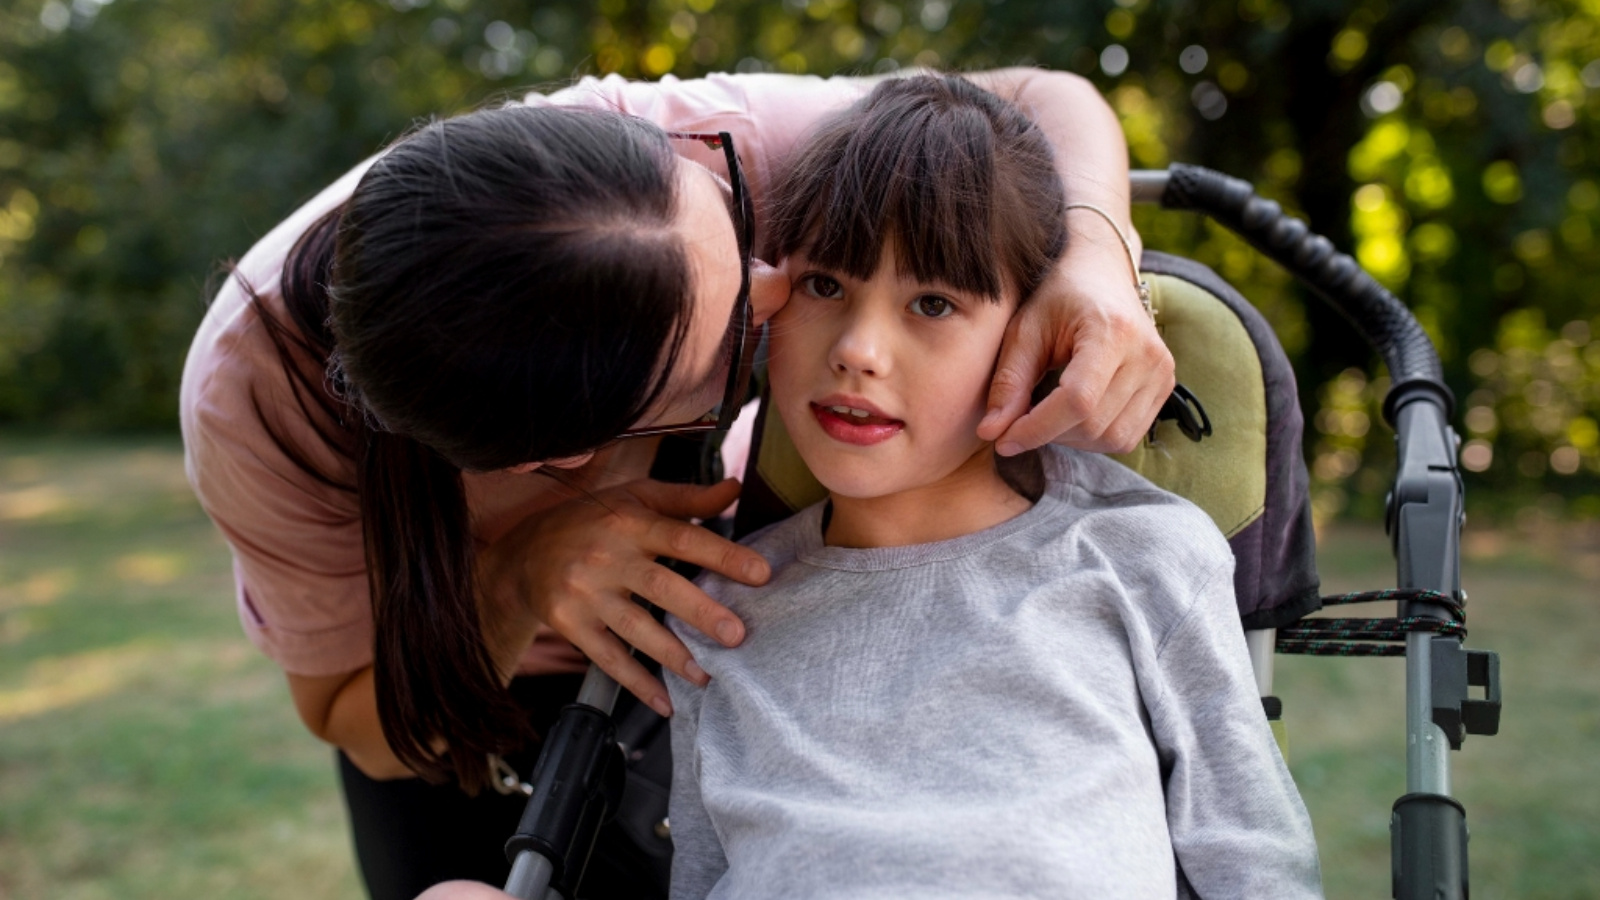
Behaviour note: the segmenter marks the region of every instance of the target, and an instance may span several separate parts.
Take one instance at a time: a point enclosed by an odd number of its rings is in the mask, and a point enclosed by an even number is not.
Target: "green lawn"
[[[174,442],[94,443],[0,437],[0,898],[359,898],[330,753],[300,727],[279,674],[242,636],[235,617],[227,551],[188,493]],[[1600,752],[1600,582],[1600,534],[1548,526],[1525,533],[1472,532],[1468,536],[1471,644],[1501,651],[1507,705],[1500,738],[1471,738],[1456,761],[1456,790],[1468,809],[1475,895],[1480,898],[1591,898],[1600,895],[1600,784],[1592,777]],[[1318,829],[1330,898],[1388,897],[1388,810],[1404,789],[1402,679],[1400,662],[1279,658],[1279,686],[1287,704],[1293,768]],[[1343,526],[1326,536],[1323,572],[1329,591],[1387,586],[1393,578],[1386,540],[1375,528]]]

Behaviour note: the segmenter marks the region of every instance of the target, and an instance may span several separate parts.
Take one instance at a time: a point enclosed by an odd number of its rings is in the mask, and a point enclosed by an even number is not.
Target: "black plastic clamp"
[[[1459,802],[1447,796],[1427,793],[1412,793],[1401,797],[1394,804],[1391,819],[1391,851],[1392,897],[1396,900],[1437,900],[1441,898],[1469,898],[1467,845],[1469,837],[1464,809]]]
[[[1458,638],[1439,636],[1432,639],[1430,655],[1431,664],[1433,721],[1443,730],[1453,750],[1459,750],[1466,734],[1497,735],[1502,705],[1498,655],[1494,651],[1464,649]],[[1485,696],[1481,699],[1468,698],[1468,686],[1485,688]]]
[[[551,862],[553,869],[549,885],[565,897],[574,897],[600,828],[615,815],[625,783],[626,764],[616,740],[616,728],[608,715],[583,703],[567,705],[548,735],[530,781],[533,788],[517,831],[505,844],[506,859],[514,864],[522,850],[535,851]]]

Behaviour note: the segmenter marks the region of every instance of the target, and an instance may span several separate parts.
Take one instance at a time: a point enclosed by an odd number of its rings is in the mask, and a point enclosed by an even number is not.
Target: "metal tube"
[[[1446,734],[1432,721],[1431,633],[1413,632],[1407,636],[1406,671],[1407,701],[1407,793],[1429,793],[1447,796],[1451,794],[1449,744]]]
[[[1272,695],[1275,651],[1276,629],[1249,630],[1245,632],[1249,656],[1260,696],[1267,697]]]
[[[518,854],[505,886],[505,892],[520,900],[549,900],[553,897],[557,900],[561,900],[560,895],[548,886],[553,873],[553,864],[542,855],[532,850],[524,850]]]
[[[1169,174],[1166,170],[1132,170],[1130,174],[1131,202],[1135,203],[1158,204],[1167,186]]]
[[[613,710],[620,691],[620,685],[596,665],[591,664],[576,699],[577,703],[589,706],[608,714]]]

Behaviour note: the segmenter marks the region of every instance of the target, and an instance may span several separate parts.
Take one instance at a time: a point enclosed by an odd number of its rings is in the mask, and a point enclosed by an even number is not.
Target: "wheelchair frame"
[[[1407,793],[1395,802],[1391,818],[1392,896],[1398,900],[1466,899],[1468,893],[1467,832],[1464,808],[1451,795],[1449,750],[1459,749],[1466,734],[1496,734],[1501,703],[1497,656],[1493,652],[1462,649],[1459,537],[1463,517],[1463,488],[1455,457],[1461,441],[1450,424],[1454,404],[1435,347],[1406,307],[1348,256],[1243,181],[1201,167],[1176,164],[1167,169],[1131,172],[1132,200],[1206,214],[1282,266],[1349,319],[1384,360],[1392,381],[1382,412],[1397,434],[1397,471],[1386,505],[1386,526],[1396,556],[1399,618],[1406,623]],[[599,827],[615,809],[621,792],[622,767],[610,715],[620,687],[592,665],[578,696],[551,731],[530,780],[532,791],[521,825],[505,847],[513,868],[504,890],[522,900],[563,900],[553,884],[576,887]],[[1262,696],[1271,694],[1274,633],[1247,631],[1247,640]],[[1483,688],[1484,697],[1468,697],[1471,687]]]

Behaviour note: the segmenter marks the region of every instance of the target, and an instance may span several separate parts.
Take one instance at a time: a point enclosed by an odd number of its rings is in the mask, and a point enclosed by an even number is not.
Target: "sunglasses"
[[[757,341],[751,340],[750,334],[753,315],[750,298],[754,219],[752,202],[731,135],[726,132],[713,133],[668,133],[668,138],[697,141],[712,150],[722,150],[726,159],[732,193],[732,214],[741,266],[741,285],[725,340],[726,358],[730,360],[728,380],[721,404],[699,420],[687,423],[631,428],[618,435],[617,439],[696,433],[725,432],[739,415],[750,380]]]

